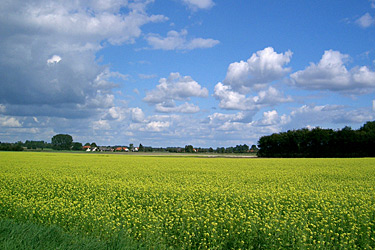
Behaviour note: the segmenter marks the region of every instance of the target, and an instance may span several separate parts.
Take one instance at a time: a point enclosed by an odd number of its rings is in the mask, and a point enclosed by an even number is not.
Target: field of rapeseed
[[[370,158],[354,159],[243,159],[179,157],[139,156],[104,154],[18,153],[0,152],[0,220],[4,220],[57,226],[67,232],[85,237],[91,237],[104,242],[115,238],[128,237],[141,246],[150,249],[174,248],[179,249],[268,249],[281,248],[304,249],[317,248],[332,249],[375,249],[375,159]]]

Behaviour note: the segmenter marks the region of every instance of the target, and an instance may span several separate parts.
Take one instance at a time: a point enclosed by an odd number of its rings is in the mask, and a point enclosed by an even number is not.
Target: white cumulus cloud
[[[146,126],[146,130],[148,131],[159,132],[164,130],[170,127],[170,123],[169,122],[155,121],[151,121],[153,122],[149,122]]]
[[[356,25],[357,23],[360,27],[364,28],[367,28],[371,26],[375,25],[375,17],[373,17],[368,13],[365,14],[358,19],[356,21]]]
[[[150,34],[145,38],[152,49],[171,50],[188,50],[208,48],[214,47],[215,45],[219,44],[219,40],[199,38],[188,39],[187,36],[188,33],[187,30],[182,30],[179,32],[173,30],[168,32],[166,37],[163,37],[157,34]]]
[[[215,86],[214,93],[214,97],[219,100],[220,100],[219,107],[224,109],[237,110],[258,110],[263,107],[272,106],[282,103],[291,102],[292,98],[289,96],[285,97],[284,94],[279,91],[272,86],[268,87],[268,89],[260,91],[257,96],[249,97],[244,94],[235,91],[229,86],[219,83]]]
[[[131,117],[133,122],[137,123],[141,123],[145,122],[145,115],[142,109],[137,107],[136,108],[132,108],[131,111]]]
[[[61,57],[57,55],[53,55],[50,59],[47,60],[47,64],[55,64],[60,62],[61,61]]]
[[[0,123],[2,127],[10,127],[15,128],[22,127],[22,125],[19,121],[19,120],[13,117],[4,116],[0,116]]]
[[[278,80],[285,76],[291,69],[284,66],[289,63],[292,56],[292,51],[287,51],[284,53],[276,53],[272,47],[268,47],[253,54],[247,61],[234,62],[229,65],[226,76],[223,83],[230,86],[235,90],[242,93],[246,93],[253,89],[259,89],[264,87],[273,81]]]
[[[186,103],[176,107],[175,101],[183,101],[190,100],[191,97],[208,97],[208,90],[200,85],[189,76],[182,76],[178,73],[170,73],[170,76],[167,78],[161,78],[156,88],[148,92],[143,100],[148,103],[156,105],[156,111],[161,112],[176,112],[191,113],[199,111],[199,107],[192,104]]]
[[[157,112],[164,113],[196,113],[200,111],[200,110],[199,106],[197,106],[191,103],[188,103],[186,102],[180,105],[176,105],[175,102],[166,103],[164,102],[162,103],[160,103],[156,104],[155,109]]]
[[[326,50],[318,64],[312,63],[303,70],[291,74],[291,78],[294,83],[301,88],[310,89],[338,91],[350,93],[366,93],[371,90],[375,89],[375,72],[370,70],[367,66],[357,67],[348,70],[344,63],[349,59],[349,55],[343,54],[338,51]]]
[[[107,120],[100,120],[98,121],[94,121],[92,125],[93,129],[100,130],[107,130],[111,129],[111,127]]]
[[[339,105],[303,105],[303,106],[296,108],[291,112],[289,116],[290,122],[289,126],[293,129],[298,128],[310,126],[313,127],[319,126],[324,127],[324,126],[332,128],[332,124],[341,124],[337,127],[341,127],[341,125],[354,124],[362,124],[368,121],[375,119],[375,115],[370,109],[366,108],[352,108]]]

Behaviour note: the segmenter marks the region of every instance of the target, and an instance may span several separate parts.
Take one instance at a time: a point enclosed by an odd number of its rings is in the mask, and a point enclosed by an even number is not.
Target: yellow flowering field
[[[130,237],[147,249],[253,249],[268,249],[281,248],[304,249],[318,248],[331,249],[375,249],[375,158],[347,159],[264,159],[216,158],[96,154],[0,152],[0,219],[12,219],[19,222],[31,222],[43,225],[56,225],[68,232],[97,238],[104,241],[122,236]]]

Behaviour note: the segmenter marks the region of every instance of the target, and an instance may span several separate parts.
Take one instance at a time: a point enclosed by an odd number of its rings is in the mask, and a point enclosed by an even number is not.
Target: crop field
[[[375,158],[347,159],[243,159],[213,158],[95,154],[0,152],[0,220],[18,224],[27,223],[44,227],[52,226],[81,239],[94,239],[104,245],[103,249],[129,248],[162,249],[277,249],[283,248],[302,249],[375,249]]]

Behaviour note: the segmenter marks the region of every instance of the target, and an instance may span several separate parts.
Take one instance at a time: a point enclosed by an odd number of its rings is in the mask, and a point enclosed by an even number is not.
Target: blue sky
[[[57,133],[70,133],[75,140],[83,143],[92,142],[102,145],[127,145],[131,143],[155,146],[183,146],[189,144],[199,147],[233,146],[239,144],[255,145],[261,136],[292,129],[320,127],[338,129],[348,125],[355,129],[367,122],[375,119],[375,0],[281,1],[149,0],[124,1],[120,0],[92,1],[3,0],[0,9],[0,141],[50,140]]]

